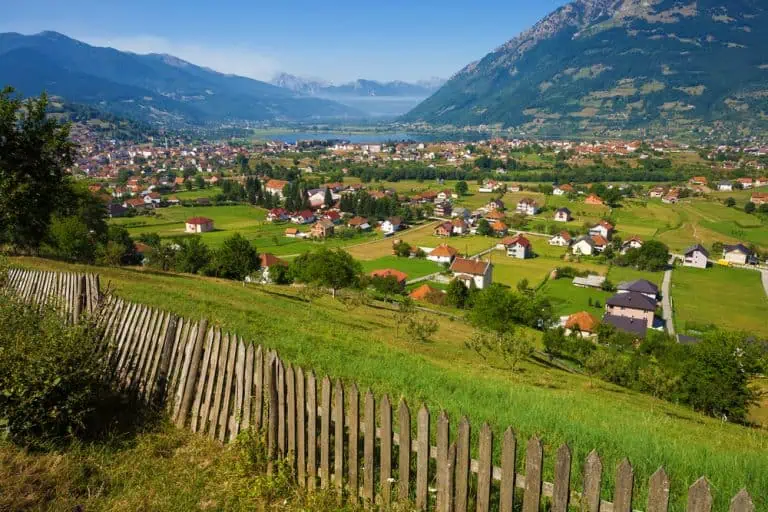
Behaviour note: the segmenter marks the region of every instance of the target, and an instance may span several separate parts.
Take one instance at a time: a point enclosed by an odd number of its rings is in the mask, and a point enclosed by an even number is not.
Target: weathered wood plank
[[[488,424],[484,422],[479,434],[478,467],[476,508],[477,512],[488,512],[490,508],[490,495],[492,475],[493,434]]]
[[[314,372],[310,371],[307,377],[306,389],[307,409],[307,487],[311,490],[316,488],[317,482],[317,405],[316,378]]]
[[[231,404],[235,374],[235,369],[237,349],[237,342],[235,334],[228,335],[229,340],[228,347],[228,355],[227,362],[224,373],[224,382],[223,395],[218,420],[218,440],[223,443],[227,437],[227,431],[229,423],[229,418],[231,411]]]
[[[209,419],[216,377],[216,370],[219,364],[219,354],[221,346],[221,330],[212,328],[208,330],[200,372],[199,378],[196,384],[196,391],[191,413],[191,427],[193,432],[205,432],[209,424]]]
[[[295,470],[296,451],[296,402],[295,373],[293,367],[289,364],[286,368],[285,373],[286,395],[287,419],[287,454],[289,459]]]
[[[392,421],[392,407],[388,395],[385,394],[380,401],[380,422],[381,426],[380,457],[380,488],[382,503],[386,509],[390,506],[392,499],[392,444],[393,440]]]
[[[148,399],[152,397],[157,384],[157,376],[158,369],[163,352],[166,347],[166,342],[170,343],[166,338],[167,330],[170,323],[171,317],[170,313],[164,313],[158,323],[159,327],[156,334],[156,338],[155,349],[148,367],[148,374],[144,388],[145,397]],[[172,348],[169,345],[168,350]]]
[[[322,382],[321,399],[321,415],[320,459],[320,477],[322,489],[328,489],[330,482],[330,447],[331,385],[329,377],[325,376]]]
[[[436,498],[436,508],[438,512],[450,512],[448,508],[450,501],[449,497],[445,494],[449,489],[447,480],[448,476],[447,472],[448,460],[450,422],[447,413],[442,409],[438,415],[437,428],[437,436],[436,455],[437,459],[436,466],[437,493]]]
[[[405,399],[401,399],[398,410],[399,430],[399,445],[398,468],[399,475],[398,488],[398,499],[403,502],[408,501],[410,496],[410,464],[411,452],[410,448],[411,444],[411,417],[409,408]]]
[[[252,411],[252,418],[256,429],[260,429],[265,418],[264,411],[264,384],[265,380],[264,371],[264,352],[261,344],[256,350],[254,362],[254,370],[255,374],[253,379],[254,391]]]
[[[373,394],[369,388],[366,393],[365,397],[364,414],[364,443],[363,466],[363,498],[368,506],[372,506],[375,499],[375,485],[374,481],[375,457],[374,451],[375,447],[376,432],[375,411],[375,400]]]
[[[254,375],[254,347],[252,343],[247,343],[245,358],[244,376],[243,385],[243,396],[242,415],[240,425],[240,431],[248,431],[251,425],[252,414],[252,402],[254,391],[254,385],[253,381]]]
[[[347,449],[348,461],[347,465],[348,473],[349,501],[354,505],[358,503],[359,485],[359,452],[358,448],[359,444],[359,427],[360,423],[359,408],[359,391],[357,386],[354,382],[349,388],[347,400],[348,404],[347,408],[348,424],[348,451]]]
[[[306,416],[307,404],[305,392],[305,377],[303,369],[300,367],[295,368],[296,404],[296,422],[297,444],[297,475],[298,481],[301,487],[306,487],[306,457],[307,445],[306,447],[307,427]]]
[[[267,396],[268,396],[268,414],[267,419],[268,433],[267,437],[268,443],[268,475],[272,475],[274,466],[273,462],[277,457],[278,410],[277,375],[277,360],[271,359],[265,372]]]
[[[713,504],[713,499],[708,482],[705,477],[700,477],[689,489],[686,512],[711,512]]]
[[[277,363],[277,381],[278,403],[278,452],[280,457],[283,458],[286,456],[286,409],[285,382],[285,365],[279,357],[276,359]]]
[[[199,324],[193,323],[188,330],[188,337],[185,343],[185,351],[181,362],[179,378],[179,382],[176,388],[174,399],[174,407],[173,416],[175,424],[182,428],[184,423],[182,408],[182,403],[185,393],[193,356],[195,349],[195,338],[199,328]]]
[[[337,492],[338,502],[341,503],[343,498],[344,484],[344,425],[345,421],[344,410],[344,392],[342,382],[337,379],[335,383],[333,411],[334,429],[334,481]]]
[[[529,440],[526,449],[525,482],[526,485],[523,502],[523,512],[539,512],[541,499],[543,466],[543,447],[539,438],[535,436]]]
[[[246,351],[245,344],[241,338],[237,337],[235,341],[237,345],[234,376],[234,400],[229,415],[228,441],[233,441],[239,433],[243,414],[243,405],[245,390],[245,379]]]
[[[663,467],[661,467],[649,478],[649,489],[646,512],[667,512],[669,501],[669,479]]]
[[[628,459],[624,458],[617,468],[616,475],[613,508],[613,512],[632,512],[632,502],[634,478],[633,469]]]
[[[187,343],[189,327],[189,322],[182,317],[179,317],[177,322],[174,345],[174,351],[170,366],[169,384],[166,398],[169,402],[170,410],[173,415],[176,406],[174,398],[176,389],[177,389]]]
[[[597,452],[593,450],[588,456],[584,468],[584,488],[581,500],[581,508],[582,512],[599,512],[601,503],[600,496],[602,477],[602,462]]]
[[[470,425],[467,417],[462,417],[458,426],[457,443],[455,481],[454,500],[454,508],[455,512],[466,512],[468,505],[468,490],[470,463]]]
[[[570,498],[570,486],[571,464],[572,459],[570,447],[566,444],[562,444],[558,450],[556,456],[554,475],[552,506],[552,512],[567,512]]]
[[[179,428],[183,428],[186,422],[187,417],[190,411],[193,399],[194,386],[199,374],[199,370],[201,362],[204,345],[204,340],[208,323],[206,319],[202,319],[197,325],[197,332],[196,332],[189,361],[188,372],[186,372],[186,381],[177,418],[176,423]]]
[[[226,371],[229,354],[229,334],[222,332],[220,339],[220,345],[219,354],[216,371],[215,385],[212,398],[212,404],[208,416],[208,427],[206,431],[207,435],[212,439],[216,439],[217,430],[219,415],[222,405],[226,375]]]
[[[423,404],[418,412],[417,453],[416,490],[416,498],[415,502],[417,510],[426,510],[428,506],[429,459],[430,442],[429,438],[430,426],[430,415],[426,404]]]
[[[502,451],[502,477],[500,487],[500,503],[499,512],[512,512],[514,503],[514,496],[516,480],[516,450],[517,444],[515,434],[511,427],[508,427],[504,433]]]
[[[746,489],[741,489],[739,493],[735,496],[731,500],[729,508],[729,512],[753,512],[756,510],[752,499]]]
[[[164,327],[163,334],[156,372],[156,378],[153,371],[152,383],[153,384],[149,391],[151,400],[154,405],[159,408],[166,406],[165,401],[167,394],[167,390],[170,380],[170,365],[174,349],[175,334],[178,318],[174,315],[168,313],[166,323]]]

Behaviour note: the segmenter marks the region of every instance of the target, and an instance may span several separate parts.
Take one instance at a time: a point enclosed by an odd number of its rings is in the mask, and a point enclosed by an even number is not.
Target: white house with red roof
[[[519,259],[526,259],[533,256],[532,246],[530,241],[524,235],[516,235],[518,236],[504,238],[501,243],[507,251],[507,256]]]
[[[186,226],[185,231],[188,233],[201,233],[213,231],[214,227],[214,220],[204,217],[193,217],[186,220]]]
[[[479,289],[483,289],[491,285],[492,281],[492,270],[493,266],[490,262],[473,259],[467,259],[456,257],[451,265],[450,269],[454,276],[454,278],[459,280],[468,287],[474,286]]]

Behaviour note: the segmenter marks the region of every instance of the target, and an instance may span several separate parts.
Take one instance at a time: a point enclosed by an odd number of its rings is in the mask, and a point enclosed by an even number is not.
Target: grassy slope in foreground
[[[79,267],[44,260],[16,259],[15,263],[56,270],[99,271],[104,286],[109,282],[120,296],[192,317],[205,316],[255,341],[278,349],[287,361],[372,388],[378,395],[386,392],[397,399],[403,394],[413,406],[423,400],[435,411],[444,407],[455,424],[462,413],[470,416],[475,434],[486,420],[498,435],[511,424],[523,440],[536,433],[545,440],[547,453],[545,476],[551,480],[554,448],[567,441],[573,450],[574,486],[580,486],[581,466],[588,452],[595,447],[604,458],[604,498],[611,499],[614,468],[623,457],[629,457],[635,469],[638,485],[635,508],[644,509],[647,478],[662,464],[672,479],[673,510],[684,510],[685,488],[702,475],[707,475],[716,491],[716,510],[727,510],[727,501],[746,484],[760,509],[768,492],[768,432],[750,429],[699,416],[687,409],[597,381],[557,371],[532,362],[517,374],[492,369],[462,345],[472,331],[462,323],[441,319],[440,330],[433,343],[421,345],[395,339],[391,312],[370,307],[349,311],[328,297],[320,300],[309,311],[290,288],[267,288],[245,287],[239,283],[188,276],[159,274],[135,270]]]

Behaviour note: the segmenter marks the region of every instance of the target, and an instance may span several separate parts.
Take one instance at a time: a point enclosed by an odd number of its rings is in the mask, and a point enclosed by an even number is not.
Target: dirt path
[[[667,331],[671,336],[675,336],[675,329],[674,325],[671,298],[671,289],[672,269],[670,269],[665,271],[662,286],[662,296],[663,318],[665,322]],[[674,256],[671,261],[672,263],[674,260]]]

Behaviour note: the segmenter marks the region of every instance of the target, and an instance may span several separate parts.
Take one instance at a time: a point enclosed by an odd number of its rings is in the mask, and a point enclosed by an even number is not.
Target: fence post
[[[633,469],[628,459],[624,458],[617,468],[614,495],[614,512],[632,512],[633,479],[634,479]]]
[[[166,395],[171,357],[175,349],[176,330],[178,319],[175,315],[171,315],[163,343],[160,364],[158,372],[157,385],[154,389],[154,393],[151,400],[155,407],[162,408]]]
[[[274,463],[277,453],[278,410],[277,377],[277,357],[270,360],[266,374],[268,402],[268,430],[267,435],[268,457],[268,462],[267,475],[272,476],[274,469]]]
[[[581,512],[599,512],[601,501],[600,495],[602,474],[602,463],[597,452],[594,449],[588,456],[584,468],[584,490],[582,495]]]
[[[649,488],[646,512],[667,512],[669,500],[669,479],[663,467],[661,467],[649,478]]]
[[[438,512],[450,512],[449,507],[450,501],[447,492],[449,491],[447,467],[448,469],[448,458],[450,427],[449,419],[445,411],[442,409],[438,417],[437,432],[437,444],[436,448],[437,462],[436,466],[437,478],[437,486],[436,507]]]
[[[380,405],[381,438],[380,451],[380,484],[382,499],[382,503],[386,509],[391,503],[391,498],[392,452],[392,408],[388,396],[385,394],[382,398]]]
[[[713,503],[713,500],[707,480],[703,477],[700,477],[689,489],[688,499],[686,512],[711,512]]]
[[[363,495],[367,506],[372,507],[375,499],[374,480],[374,466],[375,454],[374,454],[376,435],[375,408],[375,402],[373,394],[370,389],[366,393],[365,399],[364,422],[365,430],[364,435],[363,489]]]
[[[343,384],[338,378],[335,383],[334,404],[333,414],[334,424],[334,475],[338,503],[340,506],[343,502],[344,480],[344,426],[345,421],[344,410],[344,397]]]
[[[178,414],[176,421],[176,426],[180,428],[184,427],[192,405],[194,384],[198,376],[204,340],[207,328],[208,321],[203,318],[198,325],[198,329],[194,343],[194,347],[192,351],[190,365]]]
[[[476,508],[477,512],[488,512],[490,508],[490,496],[492,477],[493,434],[488,424],[484,422],[479,435],[477,490],[477,504]]]
[[[468,503],[468,489],[470,462],[470,425],[467,417],[462,417],[458,426],[455,479],[454,504],[455,512],[466,512]]]
[[[571,462],[571,450],[567,444],[563,444],[557,451],[554,476],[552,507],[552,512],[567,512],[570,498],[570,484]]]
[[[516,481],[516,440],[514,432],[511,427],[508,427],[504,434],[502,453],[502,475],[500,491],[500,512],[512,512],[514,503],[514,497]]]
[[[429,458],[430,442],[430,415],[426,404],[422,404],[418,414],[417,460],[416,491],[416,508],[420,510],[426,510],[428,506]]]
[[[409,499],[410,491],[410,470],[411,448],[411,421],[410,412],[406,400],[401,398],[398,411],[399,423],[399,446],[398,469],[399,473],[398,492],[398,499],[404,503]]]
[[[359,487],[359,453],[358,449],[359,437],[359,390],[354,382],[350,388],[348,395],[348,407],[347,411],[348,417],[348,462],[347,466],[348,472],[349,500],[351,504],[355,505],[358,503]]]

